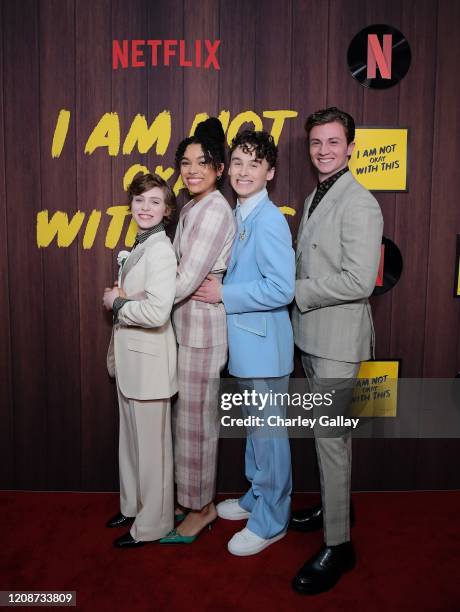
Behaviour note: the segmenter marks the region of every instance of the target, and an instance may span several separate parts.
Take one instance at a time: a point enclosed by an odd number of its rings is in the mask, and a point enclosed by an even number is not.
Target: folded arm
[[[203,215],[195,221],[195,225],[187,241],[187,246],[184,250],[177,268],[177,278],[175,303],[179,303],[194,293],[212,269],[222,250],[224,243],[228,241],[229,219],[221,203],[213,207],[208,207]]]
[[[118,321],[125,325],[149,328],[162,326],[168,321],[174,301],[177,263],[173,251],[165,244],[159,244],[153,249],[147,249],[145,267],[145,282],[144,289],[145,299],[126,301],[118,311]]]

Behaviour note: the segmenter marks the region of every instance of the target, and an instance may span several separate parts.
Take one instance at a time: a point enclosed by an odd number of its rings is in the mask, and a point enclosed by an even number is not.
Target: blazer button
[[[317,248],[317,244],[313,243],[312,246],[313,249],[316,249]]]

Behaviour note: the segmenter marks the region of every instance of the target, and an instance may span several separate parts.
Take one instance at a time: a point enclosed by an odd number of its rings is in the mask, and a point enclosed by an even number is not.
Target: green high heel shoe
[[[175,514],[174,517],[174,521],[177,523],[182,522],[185,518],[187,515],[187,513],[182,513],[180,514]]]
[[[159,540],[159,544],[190,544],[194,542],[198,538],[199,534],[191,536],[184,536],[177,532],[176,529],[172,529],[168,534]]]
[[[215,519],[205,527],[197,534],[190,536],[185,536],[178,533],[176,529],[172,529],[168,534],[159,540],[159,544],[191,544],[196,541],[200,534],[206,529],[211,530]]]

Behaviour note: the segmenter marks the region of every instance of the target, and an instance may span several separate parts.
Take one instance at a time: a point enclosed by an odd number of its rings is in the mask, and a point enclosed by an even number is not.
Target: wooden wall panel
[[[439,2],[437,24],[436,81],[434,111],[434,135],[431,186],[431,204],[424,354],[423,373],[425,377],[454,377],[459,370],[458,345],[460,333],[459,300],[452,299],[452,263],[455,257],[455,239],[460,230],[460,208],[454,186],[457,174],[457,161],[459,148],[457,136],[460,130],[460,113],[458,105],[460,48],[458,25],[460,21],[460,5],[455,2]],[[416,467],[417,473],[416,487],[456,488],[460,486],[459,471],[454,467],[458,459],[458,440],[424,440],[419,442]]]
[[[91,250],[79,249],[80,348],[81,370],[81,412],[82,434],[81,460],[82,468],[82,486],[84,490],[115,489],[118,485],[116,476],[117,452],[115,444],[117,426],[114,417],[113,391],[108,382],[105,362],[110,326],[110,317],[105,315],[101,304],[103,289],[113,277],[112,254],[104,245],[104,238],[108,225],[108,217],[104,214],[98,237]],[[102,116],[112,110],[111,87],[111,3],[107,0],[96,3],[86,0],[79,0],[76,4],[76,34],[77,40],[76,61],[77,181],[77,196],[78,208],[87,213],[95,209],[104,210],[113,203],[111,163],[105,148],[95,150],[91,157],[84,153],[86,140]]]
[[[381,90],[366,90],[363,99],[363,108],[362,125],[386,126],[398,126],[398,105],[401,87],[397,87]],[[376,348],[377,356],[388,357],[391,353],[391,326],[392,320],[391,311],[394,292],[392,291],[372,301],[376,339]],[[401,3],[396,0],[386,0],[382,2],[366,4],[366,24],[383,23],[391,23],[396,29],[401,29]],[[396,195],[391,193],[375,193],[381,207],[384,220],[384,235],[394,240],[395,214],[395,207]]]
[[[0,361],[0,382],[4,393],[0,413],[0,486],[17,488],[116,489],[118,424],[115,391],[105,372],[105,355],[112,324],[101,308],[102,290],[116,275],[115,255],[123,247],[128,218],[119,243],[112,252],[104,243],[110,218],[105,212],[109,206],[125,203],[122,176],[133,163],[172,168],[176,146],[189,131],[196,113],[230,111],[230,120],[244,110],[297,110],[298,118],[286,120],[280,141],[280,159],[272,196],[277,203],[293,205],[298,214],[287,219],[295,236],[304,199],[316,184],[305,146],[303,126],[307,114],[327,105],[338,105],[353,114],[358,125],[398,125],[410,127],[409,192],[405,194],[377,194],[385,219],[385,232],[402,250],[405,268],[399,284],[387,295],[373,300],[379,356],[403,358],[403,376],[454,376],[460,369],[460,302],[451,296],[456,233],[460,233],[460,211],[455,192],[458,127],[459,4],[453,0],[384,1],[344,0],[233,1],[207,0],[198,6],[190,0],[157,1],[21,0],[2,4],[0,99],[0,331],[4,339]],[[460,487],[460,478],[453,468],[459,441],[395,440],[355,440],[353,484],[357,489],[445,487]],[[406,78],[396,87],[380,91],[366,90],[350,77],[346,61],[348,45],[355,34],[370,23],[389,23],[404,32],[412,49],[412,65]],[[184,68],[177,65],[111,70],[112,39],[220,39],[220,71]],[[148,153],[110,156],[103,146],[90,155],[84,153],[87,138],[105,112],[118,112],[122,143],[135,113],[145,114],[149,124],[162,109],[171,111],[173,133],[165,156],[158,156],[154,146]],[[36,212],[45,209],[68,212],[102,210],[102,220],[92,249],[83,249],[84,223],[78,239],[68,248],[36,247]],[[242,440],[221,442],[219,490],[244,488]],[[318,489],[316,471],[306,467],[316,463],[312,440],[293,440],[292,447],[295,487],[302,490]],[[50,152],[55,121],[60,107],[72,111],[67,141],[60,157],[52,160]],[[235,199],[227,183],[223,190],[231,202]],[[270,130],[273,121],[264,119],[264,126]]]
[[[356,125],[364,125],[365,102],[368,91],[357,83],[350,75],[347,64],[347,52],[349,44],[356,34],[370,23],[366,13],[369,3],[361,1],[350,3],[340,0],[331,0],[330,5],[328,50],[328,75],[327,106],[337,106],[346,110],[354,117]],[[353,489],[368,488],[375,488],[374,482],[378,481],[379,476],[376,468],[380,463],[377,458],[381,456],[384,446],[383,441],[359,439],[353,441],[353,456],[352,485]]]
[[[108,109],[118,113],[120,122],[121,146],[136,115],[141,114],[145,116],[149,126],[151,118],[148,111],[148,83],[147,76],[149,68],[125,69],[119,68],[115,70],[110,70],[111,80],[111,105]],[[144,41],[151,38],[148,24],[147,5],[146,0],[133,0],[130,11],[126,12],[126,3],[121,0],[112,0],[112,22],[111,39],[121,41],[129,37]],[[127,205],[127,194],[124,189],[123,182],[124,175],[132,165],[139,164],[150,169],[146,154],[140,154],[137,145],[129,156],[120,154],[111,158],[112,180],[112,205]],[[118,404],[115,379],[110,379],[109,383],[112,393],[112,407],[111,416],[113,424],[113,442],[114,448],[118,449],[119,419]],[[131,219],[129,215],[124,223],[121,239],[117,247],[111,252],[112,260],[112,269],[111,276],[106,279],[104,286],[113,283],[118,276],[117,252],[125,249],[125,236]],[[105,316],[101,318],[100,324],[104,323],[106,334],[106,344],[110,340],[112,325],[109,317]],[[118,476],[118,461],[114,463],[114,478]],[[148,62],[151,58],[147,57],[143,60]]]
[[[40,208],[41,179],[40,170],[39,93],[38,64],[38,3],[33,0],[4,4],[4,113],[7,188],[8,250],[8,271],[11,313],[11,349],[13,380],[15,483],[16,488],[46,488],[46,459],[47,451],[46,418],[47,411],[45,358],[46,354],[46,342],[44,324],[43,262],[41,253],[37,253],[35,230],[35,215]]]
[[[167,109],[171,112],[172,129],[170,143],[165,155],[161,157],[157,156],[153,150],[148,153],[148,167],[153,168],[160,164],[165,168],[174,168],[175,151],[179,142],[187,135],[190,128],[190,124],[184,124],[184,70],[192,70],[178,67],[171,68],[160,66],[156,69],[148,71],[148,108],[149,116],[153,118],[160,112]],[[185,38],[184,27],[184,5],[183,0],[161,0],[160,2],[148,3],[148,17],[149,31],[154,32],[156,37],[161,40]],[[166,230],[172,239],[176,223],[172,223]],[[179,203],[183,203],[187,198],[184,190],[179,198]],[[175,170],[170,184],[175,185],[178,174]]]
[[[14,438],[13,425],[14,413],[11,372],[11,358],[10,311],[8,249],[8,222],[6,200],[5,153],[4,96],[4,77],[3,73],[4,57],[3,44],[4,32],[0,27],[0,336],[2,340],[2,349],[0,353],[0,387],[2,391],[2,399],[0,405],[0,487],[5,489],[13,488],[15,483],[14,470]],[[0,23],[6,23],[3,14],[5,4],[0,4]]]
[[[232,40],[232,45],[222,44],[221,51],[221,61],[223,74],[232,73],[232,79],[224,78],[219,78],[219,97],[218,102],[219,110],[225,110],[230,112],[229,125],[239,113],[249,110],[255,110],[255,90],[254,81],[256,64],[257,2],[240,0],[230,3],[220,0],[220,17],[219,34],[222,41]],[[232,207],[236,200],[228,180],[224,179],[222,190]],[[244,28],[240,27],[235,28],[235,23],[244,24]],[[227,174],[228,167],[223,175]]]
[[[218,101],[219,83],[219,70],[201,68],[201,69],[191,71],[183,70],[183,117],[185,133],[182,138],[188,135],[195,115],[200,112],[205,112],[214,116],[219,113]],[[184,0],[184,39],[190,41],[208,39],[212,41],[219,39],[219,15],[220,9],[219,2],[212,0],[201,0],[200,5],[200,11],[196,10],[196,3],[192,0]]]
[[[433,158],[434,96],[436,73],[436,47],[437,35],[433,17],[433,9],[438,4],[432,0],[425,0],[416,4],[402,3],[401,29],[411,43],[412,66],[400,86],[399,111],[399,126],[409,126],[409,144],[411,152],[409,171],[409,192],[396,195],[395,229],[394,240],[402,252],[404,263],[404,271],[392,297],[391,355],[396,356],[404,355],[403,371],[404,377],[418,377],[422,375],[425,337],[423,331],[425,321],[431,194],[431,174]],[[424,176],[424,181],[417,179]]]
[[[296,209],[296,215],[289,218],[291,229],[296,237],[303,210],[304,200],[316,185],[316,179],[309,158],[304,129],[305,120],[309,114],[315,110],[325,107],[327,95],[327,77],[328,67],[327,63],[329,32],[329,3],[306,3],[302,1],[294,0],[292,4],[292,57],[290,62],[291,70],[291,100],[289,108],[298,111],[298,118],[290,121],[289,146],[290,172],[289,189],[289,204]],[[293,485],[295,490],[319,490],[319,477],[317,467],[314,439],[291,439],[291,454],[293,470]],[[295,376],[303,377],[304,375],[298,352],[295,352]],[[309,58],[325,58],[325,62],[319,61],[309,62]]]
[[[381,439],[371,439],[369,440],[355,440],[354,447],[353,481],[366,489],[377,489],[381,487],[386,470],[387,450],[387,440]],[[364,89],[363,104],[362,125],[381,126],[398,126],[398,106],[400,91],[400,86],[382,90]],[[392,291],[372,300],[372,304],[376,339],[376,358],[392,356],[390,347],[391,341],[391,327],[392,321],[391,310],[393,295]],[[390,23],[401,30],[401,4],[394,0],[386,0],[381,3],[366,3],[365,24]],[[394,240],[395,194],[389,193],[376,193],[375,195],[381,207],[384,221],[384,235]],[[404,443],[400,444],[401,440],[396,440],[396,446],[404,451]]]
[[[329,8],[327,3],[306,3],[301,0],[293,0],[292,9],[292,55],[290,63],[291,69],[291,101],[290,108],[298,112],[297,120],[290,120],[289,145],[290,149],[289,158],[293,161],[290,165],[289,198],[290,205],[296,209],[297,214],[290,219],[292,232],[296,235],[302,214],[305,198],[315,188],[316,180],[308,154],[304,125],[307,118],[313,111],[326,107],[328,75]],[[310,61],[314,58],[324,58],[325,61]]]
[[[409,193],[395,195],[394,232],[392,238],[401,250],[404,262],[404,269],[400,282],[391,293],[391,334],[389,356],[397,358],[403,354],[402,373],[403,377],[420,377],[422,372],[424,336],[419,330],[424,327],[427,274],[429,231],[430,192],[432,159],[434,90],[436,69],[436,29],[432,21],[433,2],[429,0],[415,5],[403,4],[400,28],[410,42],[412,55],[412,66],[399,88],[399,118],[397,124],[403,126],[424,125],[424,129],[410,130],[409,141],[411,152],[426,151],[426,155],[410,153]],[[379,483],[382,488],[405,489],[416,487],[416,464],[419,444],[424,445],[424,441],[413,440],[385,440],[385,459],[381,469],[382,475]],[[413,180],[415,176],[426,176],[426,184]],[[379,303],[378,297],[373,303]],[[414,105],[415,98],[419,103]]]
[[[354,118],[357,124],[362,123],[364,90],[350,75],[347,63],[347,52],[349,44],[355,35],[367,25],[366,16],[366,7],[368,3],[363,0],[356,0],[352,3],[342,0],[329,0],[329,23],[327,65],[327,106],[335,106],[346,109]]]
[[[78,284],[78,247],[75,242],[68,248],[60,248],[54,244],[43,250],[46,355],[45,360],[48,407],[46,416],[47,488],[78,489],[81,485],[80,453],[81,445],[80,414],[80,352]],[[40,3],[40,65],[47,68],[40,71],[40,170],[42,190],[42,207],[50,210],[50,215],[56,211],[65,211],[71,220],[78,208],[76,196],[75,129],[75,12],[74,0],[46,0]],[[51,150],[54,129],[60,109],[71,111],[71,122],[64,149],[59,159],[52,159]],[[56,94],[56,82],[61,84]],[[60,27],[55,28],[55,21],[59,21]]]
[[[263,111],[290,108],[291,102],[290,86],[291,82],[291,66],[290,61],[292,45],[292,0],[281,3],[258,3],[257,10],[256,44],[255,65],[255,110],[261,117]],[[278,161],[273,184],[269,186],[270,196],[278,206],[289,204],[290,154],[289,145],[292,119],[286,119],[284,127],[278,145]],[[264,122],[264,128],[270,131],[272,126],[272,120],[267,118]]]
[[[439,2],[438,14],[436,86],[434,92],[435,100],[433,160],[431,183],[431,202],[428,277],[426,305],[425,338],[423,375],[430,377],[454,376],[458,370],[459,363],[455,363],[459,333],[459,301],[452,300],[452,263],[455,257],[455,235],[460,232],[460,208],[455,187],[458,168],[458,135],[460,127],[460,113],[457,99],[459,88],[458,68],[460,59],[460,45],[458,31],[460,12],[460,4],[456,2]]]

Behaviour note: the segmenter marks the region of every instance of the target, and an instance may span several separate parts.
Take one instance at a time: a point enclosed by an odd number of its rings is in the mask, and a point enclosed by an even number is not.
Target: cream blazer
[[[110,376],[116,376],[119,387],[125,397],[138,400],[151,400],[169,398],[177,392],[176,366],[177,358],[176,342],[170,318],[176,290],[176,257],[170,241],[163,230],[154,234],[132,251],[124,266],[121,281],[121,285],[128,297],[132,297],[133,301],[127,302],[119,312],[118,321],[113,330],[107,357],[107,365]]]

